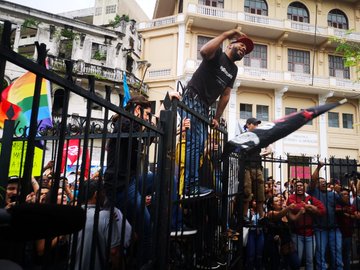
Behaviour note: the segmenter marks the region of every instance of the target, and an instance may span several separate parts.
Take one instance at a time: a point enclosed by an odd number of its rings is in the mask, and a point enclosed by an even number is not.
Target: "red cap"
[[[244,44],[245,44],[246,48],[246,54],[252,53],[250,52],[253,50],[254,46],[253,41],[245,35],[242,35],[242,36],[231,42],[232,43],[236,43],[240,42]]]

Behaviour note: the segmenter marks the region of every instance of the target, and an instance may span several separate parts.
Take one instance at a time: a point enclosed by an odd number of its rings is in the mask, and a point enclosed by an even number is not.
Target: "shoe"
[[[198,186],[189,188],[185,194],[184,198],[186,199],[190,198],[203,197],[210,195],[213,191],[212,189],[204,188],[206,187],[204,187]]]
[[[170,234],[171,237],[180,236],[186,236],[193,235],[197,233],[197,231],[196,229],[192,229],[188,227],[185,225],[183,226],[181,228],[181,226],[177,229],[176,230],[172,230]]]
[[[205,259],[200,262],[196,264],[196,268],[199,269],[216,269],[220,268],[220,264],[219,264],[211,259],[209,258],[207,259]]]
[[[227,264],[226,260],[224,259],[218,259],[220,258],[216,259],[217,264],[220,266],[226,266]]]

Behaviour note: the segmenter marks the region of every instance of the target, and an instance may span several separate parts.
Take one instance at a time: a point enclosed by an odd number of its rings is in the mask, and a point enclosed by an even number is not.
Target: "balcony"
[[[353,91],[360,91],[360,84],[347,79],[332,77],[314,76],[313,79],[311,74],[291,72],[287,71],[281,71],[245,66],[239,66],[237,77],[241,81],[241,85],[245,85],[250,87],[271,88],[276,88],[282,85],[294,86],[300,91],[310,93],[325,91],[332,90],[339,93],[348,92],[353,94]],[[191,76],[202,62],[200,60],[188,59],[185,64],[185,74]]]
[[[75,61],[74,66],[73,73],[80,75],[93,75],[96,79],[101,80],[108,80],[112,82],[123,82],[123,70],[118,69],[114,69],[88,63],[81,61]],[[66,69],[65,66],[65,59],[60,58],[52,56],[49,56],[50,68],[51,69],[58,72],[64,73]],[[141,80],[131,73],[126,72],[127,82],[129,86],[136,90],[137,90],[141,83]],[[148,85],[143,83],[141,87],[141,92],[143,93],[148,94]]]
[[[328,37],[337,36],[343,36],[347,33],[345,30],[337,29],[330,27],[317,26],[310,24],[274,18],[242,12],[233,11],[204,5],[189,3],[183,14],[176,15],[158,19],[149,22],[139,23],[138,28],[140,30],[149,30],[154,27],[165,27],[183,20],[184,14],[192,17],[192,25],[195,26],[215,29],[221,31],[227,30],[234,27],[234,25],[241,23],[242,29],[245,33],[255,33],[259,36],[272,39],[281,36],[284,32],[288,32],[289,34],[287,38],[291,41],[305,43],[313,44],[314,40],[312,39],[304,39],[304,35],[312,35],[317,34],[317,43],[319,45],[326,41]],[[360,33],[352,33],[348,35],[349,39],[360,42]],[[221,20],[221,24],[219,24],[219,20]]]

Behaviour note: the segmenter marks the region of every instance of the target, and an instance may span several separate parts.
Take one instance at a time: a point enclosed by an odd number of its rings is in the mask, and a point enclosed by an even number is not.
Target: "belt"
[[[209,106],[200,98],[199,94],[195,93],[191,88],[185,88],[183,95],[183,98],[187,98],[198,101],[204,108],[208,108]]]

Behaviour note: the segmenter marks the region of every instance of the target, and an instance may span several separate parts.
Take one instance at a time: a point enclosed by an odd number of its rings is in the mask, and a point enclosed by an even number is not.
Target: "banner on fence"
[[[9,173],[8,175],[11,176],[22,176],[24,168],[26,151],[27,149],[27,142],[15,141],[13,144],[11,154]],[[34,157],[32,169],[32,176],[39,176],[41,175],[43,150],[35,146],[34,151]],[[1,143],[0,145],[0,151],[1,149]]]

